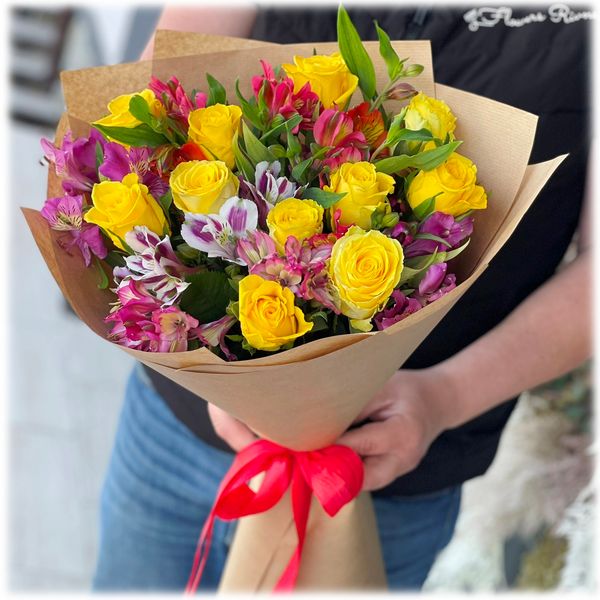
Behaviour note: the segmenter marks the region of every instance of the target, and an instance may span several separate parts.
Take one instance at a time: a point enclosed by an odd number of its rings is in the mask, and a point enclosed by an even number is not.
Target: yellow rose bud
[[[164,212],[158,203],[149,192],[146,185],[139,183],[138,174],[130,173],[123,178],[122,182],[114,181],[104,181],[94,185],[91,194],[93,206],[84,215],[85,221],[95,224],[104,229],[118,248],[124,249],[122,241],[127,233],[137,226],[144,226],[160,236],[170,233],[169,228]]]
[[[332,206],[331,211],[332,218],[336,210],[341,210],[340,224],[346,226],[355,224],[365,230],[371,229],[371,216],[376,210],[383,214],[388,214],[391,210],[387,197],[394,189],[394,179],[389,175],[377,172],[373,163],[363,161],[354,163],[344,163],[331,174],[331,186],[323,186],[326,191],[337,193],[347,193],[344,197]]]
[[[275,351],[304,335],[313,328],[313,323],[305,320],[302,310],[294,305],[294,295],[290,289],[282,287],[278,282],[265,280],[257,275],[248,275],[239,282],[239,318],[243,335],[251,346],[259,350]]]
[[[239,187],[239,180],[231,171],[224,162],[220,161],[195,161],[181,162],[171,173],[169,183],[175,204],[181,211],[204,214],[214,214],[218,213],[222,205],[230,198],[237,195]]]
[[[282,66],[294,83],[294,92],[298,92],[306,83],[310,83],[311,90],[317,94],[324,108],[328,109],[336,106],[341,109],[351,97],[358,84],[358,78],[350,72],[339,52],[329,55],[318,55],[307,57],[294,56],[294,64],[283,64]]]
[[[115,98],[108,104],[108,109],[110,114],[94,122],[94,124],[115,127],[119,127],[134,128],[142,123],[129,112],[129,105],[130,101],[134,96],[139,95],[147,102],[151,114],[158,118],[165,116],[165,108],[150,89],[145,89],[137,94],[132,94],[122,95]]]
[[[294,236],[301,242],[305,239],[322,232],[324,209],[314,201],[309,199],[303,200],[295,198],[290,198],[279,202],[271,209],[267,216],[267,223],[271,237],[275,240],[278,250],[283,251],[288,236]]]
[[[189,139],[213,155],[215,159],[225,162],[230,169],[236,165],[233,150],[233,137],[239,130],[242,112],[239,106],[231,105],[216,104],[209,107],[195,110],[190,113],[188,118],[189,126]]]
[[[430,171],[421,171],[412,179],[407,192],[407,200],[413,210],[423,202],[435,196],[435,210],[454,216],[459,216],[473,209],[484,209],[487,205],[487,198],[484,188],[476,183],[477,168],[471,160],[455,152],[441,165]]]
[[[355,321],[356,328],[366,331],[371,328],[364,321],[369,320],[384,307],[388,299],[399,282],[403,267],[403,249],[397,240],[389,238],[379,231],[373,230],[367,232],[358,227],[351,227],[345,235],[337,240],[333,247],[328,269],[330,277],[339,297],[341,313]]]
[[[430,131],[434,137],[444,140],[449,133],[452,140],[456,124],[456,119],[448,106],[444,101],[429,97],[421,92],[412,98],[408,106],[404,119],[406,128],[415,131],[422,129],[426,129]]]

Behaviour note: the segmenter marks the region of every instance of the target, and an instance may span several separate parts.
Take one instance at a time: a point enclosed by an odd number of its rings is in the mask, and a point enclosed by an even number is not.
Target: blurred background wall
[[[11,219],[10,289],[15,291],[10,304],[11,338],[10,393],[9,586],[14,591],[88,591],[95,562],[99,495],[117,421],[125,381],[132,364],[125,356],[94,336],[70,312],[38,252],[18,209],[22,205],[40,208],[45,197],[46,168],[41,163],[40,137],[53,138],[54,127],[63,107],[58,75],[61,70],[137,60],[160,13],[159,7],[109,6],[89,7],[15,7],[10,11],[11,77],[10,93]],[[586,366],[554,383],[524,395],[505,432],[498,456],[487,475],[465,484],[463,505],[454,540],[437,561],[425,588],[434,591],[495,591],[519,589],[593,590],[593,523],[594,491],[589,483],[592,469],[590,367]]]

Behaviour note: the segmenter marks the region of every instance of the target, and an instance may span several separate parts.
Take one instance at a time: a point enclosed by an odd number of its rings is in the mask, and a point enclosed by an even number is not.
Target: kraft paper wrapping
[[[491,194],[488,210],[477,214],[471,244],[454,264],[460,283],[456,289],[408,318],[382,332],[331,337],[265,357],[228,363],[206,349],[180,353],[146,353],[120,347],[126,352],[200,397],[226,410],[263,437],[296,450],[310,450],[331,444],[345,431],[373,395],[406,360],[476,280],[510,236],[531,204],[564,157],[535,165],[527,165],[534,137],[537,117],[504,104],[434,83],[429,42],[393,42],[399,54],[425,66],[422,75],[411,83],[429,94],[446,100],[458,119],[457,138],[465,140],[459,151],[477,162],[479,180]],[[336,45],[319,43],[283,46],[239,39],[164,31],[157,33],[153,61],[65,72],[61,76],[67,109],[57,128],[56,140],[60,140],[68,128],[78,136],[89,132],[89,123],[105,114],[108,101],[118,94],[135,92],[146,87],[151,73],[163,78],[176,75],[187,88],[201,87],[205,71],[219,78],[233,102],[235,78],[240,77],[242,90],[249,94],[249,76],[260,72],[260,57],[274,64],[291,61],[294,54],[332,51]],[[385,587],[385,578],[370,496],[364,493],[331,520],[316,503],[311,511],[308,534],[298,581],[299,589],[369,589]],[[221,586],[222,591],[263,591],[272,589],[297,543],[289,503],[285,498],[273,511],[240,520]],[[37,210],[22,209],[37,244],[58,285],[80,319],[104,339],[109,327],[103,322],[115,295],[97,287],[97,272],[85,268],[81,257],[67,254],[56,243],[57,236]],[[366,43],[380,79],[385,71],[375,43]],[[48,196],[61,194],[59,181],[50,168],[48,179]]]

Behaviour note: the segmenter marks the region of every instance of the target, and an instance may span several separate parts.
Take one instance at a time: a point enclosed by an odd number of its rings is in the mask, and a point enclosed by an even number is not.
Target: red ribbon
[[[305,537],[312,495],[314,494],[328,515],[333,516],[346,504],[356,497],[362,489],[363,479],[363,464],[358,455],[347,446],[332,445],[320,450],[301,452],[291,450],[266,440],[258,440],[240,451],[220,485],[214,505],[200,535],[191,573],[185,593],[194,593],[198,588],[210,549],[215,517],[230,520],[267,511],[277,504],[290,485],[293,513],[299,544],[273,591],[293,591],[298,574]],[[253,491],[247,483],[262,472],[264,477],[257,492]]]

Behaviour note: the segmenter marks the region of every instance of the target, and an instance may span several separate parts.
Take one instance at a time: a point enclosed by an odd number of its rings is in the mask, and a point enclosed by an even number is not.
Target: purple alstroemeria
[[[277,255],[277,250],[274,240],[265,232],[257,229],[251,232],[247,232],[247,237],[238,240],[237,245],[237,255],[243,263],[251,269],[256,264],[267,258],[272,257]]]
[[[294,197],[299,190],[296,184],[285,177],[279,175],[281,171],[281,164],[277,161],[270,163],[263,161],[256,164],[255,175],[255,185],[242,178],[240,180],[240,196],[245,197],[255,202],[258,210],[259,223],[261,227],[266,227],[266,219],[267,215],[273,206],[282,200]]]
[[[443,239],[447,244],[435,240],[418,238],[405,245],[404,250],[404,254],[406,258],[426,255],[434,253],[436,251],[445,251],[459,247],[463,241],[472,234],[474,218],[471,216],[456,221],[453,216],[440,212],[434,212],[423,221],[419,226],[417,234],[429,234]]]
[[[373,320],[378,330],[383,330],[413,314],[422,308],[421,302],[413,298],[405,296],[401,291],[395,290],[392,294],[393,305],[389,308],[383,310],[376,314]]]
[[[256,230],[258,222],[258,211],[254,202],[234,196],[226,201],[221,208],[218,215],[210,215],[190,213],[185,213],[185,220],[181,230],[181,234],[186,243],[191,247],[206,253],[211,257],[219,257],[223,259],[244,266],[244,261],[239,255],[237,249],[239,240],[247,236],[248,232],[252,232]]]
[[[452,273],[447,273],[447,263],[439,263],[430,266],[425,275],[419,284],[417,291],[412,296],[424,306],[433,302],[454,289],[456,286],[456,276]]]
[[[221,318],[210,323],[200,325],[194,329],[192,333],[196,335],[202,344],[211,347],[219,347],[229,361],[237,359],[237,356],[230,351],[225,342],[225,336],[237,321],[234,316],[226,315]]]
[[[89,137],[80,137],[73,140],[71,131],[66,132],[60,147],[56,147],[50,140],[42,138],[40,142],[46,159],[54,165],[56,173],[61,179],[63,188],[67,194],[72,195],[91,190],[94,184],[99,182],[96,164],[96,150],[98,142],[103,149],[106,141],[97,129],[91,129]]]
[[[177,301],[181,294],[189,285],[184,279],[185,275],[194,271],[182,263],[173,250],[169,237],[165,236],[162,240],[159,236],[144,226],[137,226],[125,235],[125,241],[135,254],[125,258],[126,267],[115,267],[113,274],[119,286],[130,279],[140,282],[147,290],[152,292],[163,305],[170,305]]]
[[[60,246],[68,252],[75,246],[81,251],[86,267],[90,265],[92,254],[96,255],[99,259],[104,259],[107,255],[107,249],[105,245],[99,228],[95,225],[83,221],[83,196],[79,195],[71,196],[66,196],[47,199],[41,211],[42,216],[47,220],[51,228],[64,234],[56,239]]]
[[[127,175],[131,173],[137,173],[141,183],[147,186],[152,196],[157,199],[163,196],[168,190],[168,184],[157,174],[152,171],[150,165],[152,158],[150,149],[145,147],[133,147],[127,150],[123,145],[113,142],[105,144],[104,151],[104,159],[103,163],[99,168],[99,173],[105,177],[113,181],[121,181]]]

